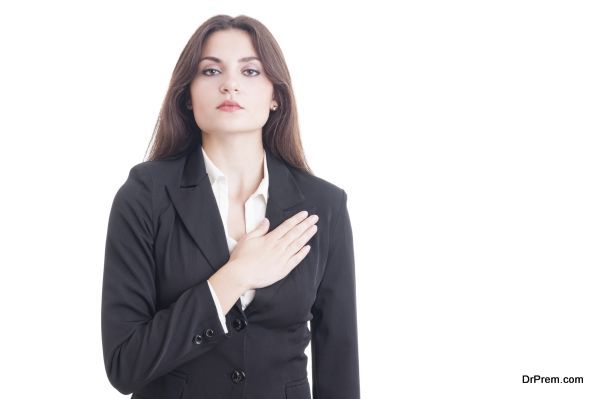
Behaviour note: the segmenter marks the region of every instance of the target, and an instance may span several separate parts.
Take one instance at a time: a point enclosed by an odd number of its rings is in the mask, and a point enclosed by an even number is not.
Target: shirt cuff
[[[208,285],[214,302],[217,309],[217,312],[222,325],[223,329],[225,333],[229,333],[226,325],[226,319],[222,312],[222,310],[221,305],[217,296],[210,282],[207,280]]]

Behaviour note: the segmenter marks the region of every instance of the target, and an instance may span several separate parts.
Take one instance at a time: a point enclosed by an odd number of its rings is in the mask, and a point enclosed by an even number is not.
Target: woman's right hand
[[[285,277],[290,271],[302,261],[311,248],[306,244],[317,231],[316,223],[318,219],[317,215],[308,216],[308,212],[302,211],[289,218],[268,234],[269,222],[267,218],[252,231],[241,237],[230,255],[229,261],[246,288],[251,289],[262,288],[270,285]]]

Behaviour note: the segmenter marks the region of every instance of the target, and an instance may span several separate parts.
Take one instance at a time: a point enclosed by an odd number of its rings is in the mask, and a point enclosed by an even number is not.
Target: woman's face
[[[213,134],[252,133],[260,134],[269,116],[271,106],[276,104],[273,98],[273,84],[266,78],[261,62],[257,59],[244,59],[250,57],[257,57],[248,33],[238,29],[231,29],[213,32],[205,42],[201,52],[202,56],[198,67],[198,71],[190,86],[191,104],[195,120],[201,131]],[[236,101],[242,108],[229,112],[218,108],[224,100]]]

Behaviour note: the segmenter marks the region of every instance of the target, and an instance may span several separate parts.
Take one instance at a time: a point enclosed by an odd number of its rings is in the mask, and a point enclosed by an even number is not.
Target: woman
[[[311,399],[305,350],[310,341],[312,353],[312,398],[359,398],[359,374],[353,241],[345,190],[313,175],[306,163],[301,145],[291,80],[281,50],[269,31],[257,20],[244,16],[232,17],[220,15],[205,21],[192,36],[177,62],[155,130],[154,143],[148,160],[134,166],[115,196],[108,223],[102,297],[102,338],[105,366],[110,383],[122,394],[134,393],[132,398],[236,398],[259,399],[280,398]]]

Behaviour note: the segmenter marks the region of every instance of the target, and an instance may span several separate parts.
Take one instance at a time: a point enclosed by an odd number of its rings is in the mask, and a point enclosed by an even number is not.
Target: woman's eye
[[[247,69],[244,71],[252,71],[256,73],[252,75],[250,76],[256,76],[260,74],[257,70],[253,69]]]
[[[205,75],[206,75],[206,72],[209,71],[216,71],[216,69],[212,68],[209,68],[205,69],[201,72]],[[212,74],[211,74],[207,76],[212,76]]]
[[[207,74],[208,71],[217,71],[218,73],[218,70],[214,68],[207,68],[202,71],[203,76],[204,75],[209,76],[213,76],[214,74],[215,73],[211,73]],[[260,74],[257,70],[249,68],[243,71],[246,72],[250,71],[253,72],[249,75],[247,76],[256,76]]]

